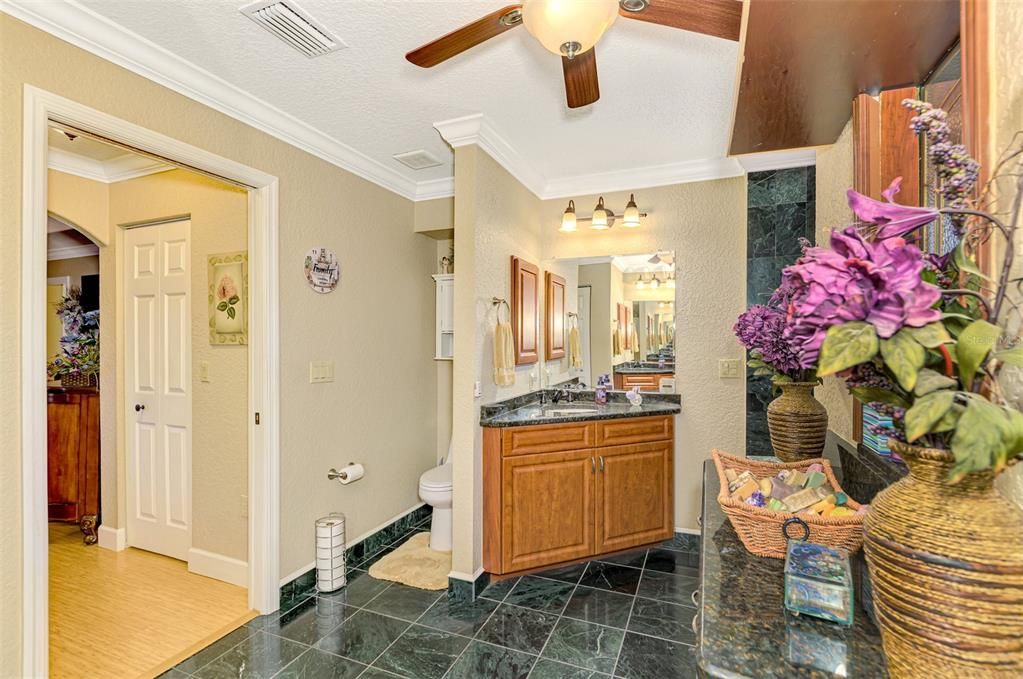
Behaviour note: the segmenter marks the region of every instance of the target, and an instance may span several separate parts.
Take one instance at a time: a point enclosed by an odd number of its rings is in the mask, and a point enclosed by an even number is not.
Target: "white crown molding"
[[[546,183],[542,198],[551,199],[655,187],[741,176],[744,172],[742,166],[733,159],[727,158],[699,160],[581,175],[550,180]]]
[[[74,45],[251,126],[411,200],[416,200],[417,183],[405,176],[271,105],[71,0],[60,2],[30,2],[26,0],[0,0],[0,10]]]
[[[83,245],[73,246],[48,250],[47,255],[47,260],[50,261],[70,259],[98,255],[99,251],[98,245],[84,244]]]
[[[434,123],[434,127],[446,142],[454,148],[475,144],[485,151],[524,186],[537,196],[543,198],[546,179],[532,168],[530,164],[509,144],[485,118],[481,113]]]
[[[450,197],[454,196],[454,177],[445,177],[437,179],[422,181],[417,184],[414,201],[419,201]]]
[[[816,164],[816,149],[798,149],[745,155],[733,157],[742,165],[746,172],[766,171],[808,166]]]
[[[48,165],[50,169],[104,183],[114,183],[175,169],[173,166],[136,154],[126,154],[107,161],[100,161],[61,149],[50,147],[48,151]]]

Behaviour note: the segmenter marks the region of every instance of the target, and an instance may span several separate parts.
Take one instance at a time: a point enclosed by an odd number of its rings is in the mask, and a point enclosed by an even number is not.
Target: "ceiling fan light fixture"
[[[577,231],[577,219],[575,211],[574,201],[570,200],[568,206],[563,215],[560,231],[568,233]]]
[[[610,228],[609,214],[604,205],[602,196],[598,198],[598,203],[594,209],[591,220],[591,228],[595,230],[606,230]]]
[[[499,21],[505,26],[514,26],[522,23],[523,19],[521,9],[517,8],[509,11],[502,16]]]
[[[525,27],[547,50],[559,56],[573,57],[591,49],[614,22],[618,15],[618,2],[614,0],[588,0],[584,3],[577,0],[524,0],[521,12]]]
[[[630,198],[624,211],[623,218],[623,226],[629,228],[635,228],[640,226],[640,213],[634,199],[634,195],[630,193]]]

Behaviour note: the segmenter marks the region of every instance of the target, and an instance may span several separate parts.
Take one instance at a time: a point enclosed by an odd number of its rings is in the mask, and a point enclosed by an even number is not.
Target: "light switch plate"
[[[199,378],[201,382],[206,383],[210,382],[209,367],[209,362],[204,360],[200,362],[199,371]]]
[[[728,379],[738,379],[740,374],[741,364],[741,359],[719,359],[719,370],[718,372],[719,378]]]
[[[335,374],[333,361],[325,360],[327,361],[312,361],[309,365],[309,381],[314,384],[319,383],[325,383],[334,382]]]
[[[473,387],[473,394],[474,398],[478,398],[482,396],[482,387],[480,381],[475,381]]]

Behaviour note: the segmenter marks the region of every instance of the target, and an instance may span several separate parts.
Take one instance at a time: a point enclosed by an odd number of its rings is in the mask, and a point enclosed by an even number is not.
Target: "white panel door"
[[[132,546],[186,560],[191,543],[191,349],[190,282],[191,276],[190,221],[127,229],[124,239],[125,339],[125,366],[127,469],[127,543]]]

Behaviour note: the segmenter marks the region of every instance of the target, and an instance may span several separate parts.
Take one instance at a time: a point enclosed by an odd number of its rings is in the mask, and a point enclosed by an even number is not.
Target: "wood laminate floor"
[[[51,524],[49,552],[50,674],[54,679],[151,677],[256,616],[247,605],[246,589],[188,572],[187,563],[134,548],[118,552],[84,544],[77,525]]]

